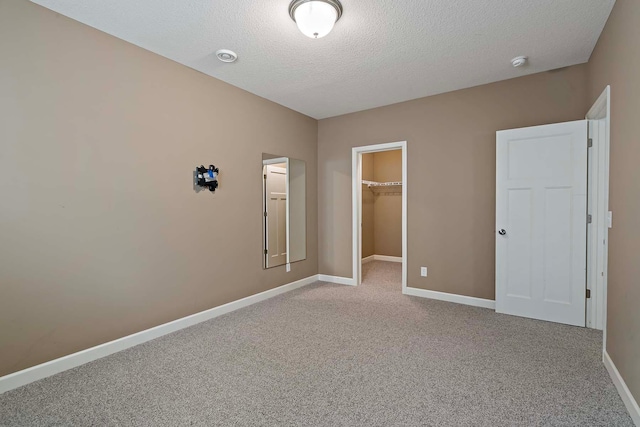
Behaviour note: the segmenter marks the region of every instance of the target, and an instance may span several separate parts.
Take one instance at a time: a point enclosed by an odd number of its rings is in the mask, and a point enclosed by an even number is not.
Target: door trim
[[[361,242],[362,204],[362,154],[395,150],[400,149],[402,152],[402,182],[403,186],[402,199],[402,293],[406,295],[407,285],[407,197],[408,192],[407,165],[407,141],[394,142],[357,147],[352,147],[352,278],[354,286],[361,284],[361,260],[362,249]]]
[[[608,247],[609,243],[608,234],[609,188],[610,158],[610,86],[607,86],[585,116],[589,123],[590,137],[593,141],[593,147],[589,149],[589,173],[591,185],[588,190],[588,197],[590,201],[589,206],[591,210],[592,220],[591,227],[596,236],[587,243],[589,258],[587,277],[587,289],[591,289],[591,299],[587,304],[587,327],[603,330],[603,352],[606,351],[607,286],[608,268]],[[592,121],[597,121],[605,128],[600,132],[592,134]]]

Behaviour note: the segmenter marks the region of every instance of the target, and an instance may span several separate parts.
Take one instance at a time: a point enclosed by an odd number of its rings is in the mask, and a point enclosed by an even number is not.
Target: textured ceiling
[[[587,62],[616,0],[343,0],[344,14],[331,33],[323,39],[313,40],[300,33],[288,14],[289,0],[32,0],[39,4],[110,34],[317,119],[333,116],[576,64]],[[214,52],[222,47],[238,52],[239,60],[232,64],[223,64],[216,59]],[[530,56],[530,65],[516,70],[510,66],[510,59],[519,55]]]

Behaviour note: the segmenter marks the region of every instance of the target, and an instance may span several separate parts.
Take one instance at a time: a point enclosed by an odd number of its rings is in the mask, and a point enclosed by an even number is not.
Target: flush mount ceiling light
[[[293,0],[290,4],[289,9],[289,13],[291,17],[296,23],[300,31],[305,35],[311,38],[317,39],[326,36],[333,28],[335,24],[340,18],[343,12],[342,4],[337,0]]]
[[[216,50],[216,55],[219,60],[226,63],[231,63],[236,61],[237,59],[237,54],[234,52],[230,50],[226,49],[221,49],[217,51]]]

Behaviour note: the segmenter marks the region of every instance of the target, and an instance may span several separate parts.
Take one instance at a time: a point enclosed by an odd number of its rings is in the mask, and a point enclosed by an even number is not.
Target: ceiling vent
[[[237,59],[237,54],[234,52],[230,50],[225,49],[221,49],[221,50],[216,51],[216,55],[219,60],[226,63],[232,63],[236,61]]]
[[[528,57],[524,56],[519,56],[517,57],[516,57],[511,60],[512,66],[516,68],[519,67],[523,66],[527,63],[528,59]]]

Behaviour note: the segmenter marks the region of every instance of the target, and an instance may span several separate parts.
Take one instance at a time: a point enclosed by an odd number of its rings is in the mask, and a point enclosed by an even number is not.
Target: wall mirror
[[[263,238],[264,268],[270,268],[299,261],[306,259],[306,165],[304,161],[276,155],[263,154]]]

